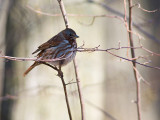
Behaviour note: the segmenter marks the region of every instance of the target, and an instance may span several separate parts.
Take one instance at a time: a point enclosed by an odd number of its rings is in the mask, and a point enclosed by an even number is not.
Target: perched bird
[[[51,38],[51,39],[39,46],[37,50],[32,53],[33,54],[40,52],[37,55],[37,60],[57,59],[59,59],[56,61],[52,61],[47,63],[54,65],[52,66],[58,66],[60,67],[65,65],[73,60],[76,54],[77,43],[76,42],[76,38],[80,37],[76,35],[75,31],[69,28],[66,28],[66,29],[62,31],[56,35]],[[32,69],[38,65],[42,64],[42,62],[40,61],[36,61],[25,71],[24,76],[28,74]]]

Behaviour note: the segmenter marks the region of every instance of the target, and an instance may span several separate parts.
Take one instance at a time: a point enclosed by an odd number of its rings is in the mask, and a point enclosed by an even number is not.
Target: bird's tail
[[[40,64],[38,62],[34,62],[24,73],[23,76],[25,77],[32,69],[38,65]]]

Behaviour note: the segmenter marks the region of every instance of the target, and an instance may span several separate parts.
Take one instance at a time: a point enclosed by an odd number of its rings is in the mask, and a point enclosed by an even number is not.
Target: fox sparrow
[[[56,35],[51,38],[51,39],[39,46],[37,50],[32,53],[33,54],[40,52],[37,55],[37,59],[40,60],[54,59],[58,59],[58,60],[50,62],[47,63],[54,65],[55,66],[61,66],[65,65],[71,61],[72,61],[76,54],[75,48],[76,49],[77,47],[76,38],[80,37],[76,35],[75,31],[69,28],[66,28],[66,29],[62,31]],[[36,61],[25,71],[24,76],[28,74],[32,69],[38,65],[42,64],[44,62]]]

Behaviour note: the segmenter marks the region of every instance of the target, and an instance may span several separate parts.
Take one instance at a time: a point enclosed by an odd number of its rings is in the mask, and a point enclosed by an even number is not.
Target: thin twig
[[[67,90],[65,82],[63,77],[63,73],[60,68],[59,70],[58,68],[47,63],[43,62],[42,64],[46,65],[50,67],[58,72],[58,78],[59,76],[62,82],[63,87],[65,95],[66,105],[67,103],[67,108],[70,120],[72,120],[71,110],[70,107],[69,103]]]
[[[138,78],[143,81],[143,82],[149,86],[151,85],[149,82],[144,79],[137,69],[138,68],[135,68],[133,67],[137,73],[137,74],[139,77]]]
[[[84,111],[85,113],[84,105],[84,101],[81,90],[81,85],[79,81],[78,70],[76,60],[75,59],[73,60],[75,72],[76,77],[77,85],[79,96],[81,108],[81,119],[84,120],[85,120],[85,115]]]
[[[64,60],[70,57],[72,54],[71,55],[64,58],[63,56],[55,59],[45,59],[33,58],[29,58],[15,57],[2,55],[0,52],[0,58],[4,58],[9,60],[18,61],[31,61],[44,62],[51,62],[55,61]]]
[[[147,49],[146,47],[145,49],[142,45],[142,49],[152,54],[153,55],[160,56],[160,54],[153,52],[152,51]]]
[[[127,61],[133,62],[142,66],[146,67],[160,70],[160,67],[155,67],[147,65],[146,64],[140,63],[136,61],[135,60],[134,58],[130,59],[122,57],[111,52],[109,51],[112,50],[118,50],[118,48],[114,49],[116,48],[102,49],[88,48],[83,48],[85,49],[81,48],[77,50],[80,52],[90,52],[99,51],[106,52],[114,56]],[[120,47],[123,48],[134,48],[132,47]]]
[[[137,112],[138,120],[141,120],[141,108],[139,107],[141,107],[140,103],[141,99],[140,90],[140,80],[138,76],[138,74],[136,70],[136,60],[134,60],[133,62],[132,60],[134,74],[136,82],[136,100],[137,98],[136,102],[137,108]],[[132,0],[128,0],[128,4],[129,14],[129,24],[128,22],[129,26],[129,31],[132,31]],[[129,42],[131,47],[134,47],[132,33],[130,32],[128,32],[129,38]],[[131,52],[132,59],[133,58],[135,58],[135,52],[133,48],[130,48]]]
[[[96,47],[92,48],[84,48],[80,47],[82,48],[77,48],[77,50],[75,51],[82,52],[91,52],[98,51],[96,52],[100,51],[103,52],[107,52],[112,55],[121,59],[132,62],[136,62],[135,63],[145,67],[156,69],[160,70],[160,67],[155,67],[148,65],[146,65],[142,63],[140,63],[136,61],[135,60],[134,58],[130,59],[119,56],[109,51],[113,50],[128,49],[128,48],[139,49],[143,47],[141,46],[139,47],[124,47],[112,48],[104,49],[100,49]],[[0,55],[0,58],[3,58],[8,60],[19,61],[30,61],[45,62],[50,62],[60,60],[66,59],[67,58],[59,59],[61,58],[57,59],[49,59],[39,60],[36,58],[29,58],[15,57]],[[157,55],[155,54],[160,55],[158,54],[153,52],[146,49],[145,51],[146,51],[152,54],[153,55]]]
[[[70,120],[72,120],[72,117],[69,103],[67,91],[65,82],[63,76],[63,75],[60,77],[63,85],[65,96],[65,98],[67,106],[69,116]]]
[[[80,84],[78,74],[76,63],[75,59],[73,60],[74,66],[76,77],[77,84],[79,96],[80,101],[81,109],[82,120],[85,120],[84,109],[83,99],[82,96]],[[63,17],[65,24],[66,28],[68,28],[69,24],[66,11],[62,0],[57,0],[59,4]]]
[[[140,4],[138,3],[135,4],[130,7],[133,7],[138,6],[138,8],[145,12],[151,13],[156,12],[159,10],[157,9],[153,10],[149,10],[142,8]]]
[[[34,8],[29,5],[26,6],[26,7],[33,11],[34,12],[35,12],[42,15],[51,16],[53,17],[62,16],[61,14],[55,14],[43,12],[39,10],[34,9]]]
[[[152,68],[160,70],[160,67],[155,67],[143,64],[144,63],[140,63],[134,60],[128,59],[117,55],[112,53],[113,52],[105,51],[112,55],[116,57],[120,58],[127,61],[133,62],[142,66],[149,67],[147,68]]]
[[[69,13],[65,14],[68,16],[77,17],[93,17],[93,19],[91,23],[89,24],[84,24],[89,26],[92,25],[96,18],[105,17],[118,19],[124,23],[126,26],[125,22],[126,23],[124,19],[121,17],[125,16],[123,14],[119,12],[114,10],[115,9],[110,8],[106,5],[103,3],[95,1],[92,0],[92,3],[96,3],[96,4],[100,5],[111,12],[115,14],[118,14],[116,15],[105,15],[107,14],[101,15],[93,15],[77,14],[67,14]],[[133,24],[134,28],[135,27],[149,38],[159,43],[159,40],[152,35],[143,30],[141,27],[138,27],[140,26],[134,23]],[[54,14],[40,11],[35,9],[28,5],[27,6],[28,8],[36,13],[40,14],[54,17],[59,16],[63,16],[60,14]],[[132,31],[129,31],[136,35],[140,38],[144,38],[142,37],[138,34]],[[85,23],[80,23],[83,24]],[[128,29],[127,31],[129,32]],[[126,19],[128,19],[127,17]]]
[[[87,15],[83,14],[79,14],[67,13],[64,15],[74,17],[92,17],[93,19],[92,23],[93,21],[94,23],[95,18],[105,17],[118,19],[123,22],[124,22],[123,18],[119,16],[113,15],[108,15],[104,14],[100,15],[89,15],[85,14]],[[34,8],[28,5],[27,6],[28,8],[34,12],[40,14],[48,16],[56,17],[59,16],[63,16],[60,14],[55,14],[49,13],[34,9]]]
[[[65,96],[67,107],[70,120],[72,120],[72,117],[69,103],[67,91],[65,82],[63,76],[63,71],[62,73],[61,69],[59,69],[58,74],[61,79],[63,85]],[[66,28],[68,28],[69,22],[68,24],[68,20],[66,14],[66,13],[63,2],[62,0],[57,0],[59,4],[62,15],[65,23]]]
[[[88,2],[96,4],[101,6],[107,10],[108,11],[120,17],[125,17],[123,16],[125,15],[120,12],[112,8],[107,4],[106,3],[101,1],[101,2],[97,0],[88,0]],[[160,42],[160,40],[158,39],[154,36],[147,32],[143,29],[141,29],[143,28],[135,23],[133,23],[133,26],[136,28],[142,33],[152,40],[153,40],[159,44]],[[128,18],[127,19],[128,21]]]
[[[59,4],[63,17],[65,24],[66,28],[68,28],[69,24],[66,12],[63,1],[61,0],[57,0]]]

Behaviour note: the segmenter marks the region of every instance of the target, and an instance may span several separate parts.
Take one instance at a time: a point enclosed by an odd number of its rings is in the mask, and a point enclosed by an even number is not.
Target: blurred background
[[[0,59],[0,103],[0,110],[1,120],[69,120],[61,81],[57,76],[57,72],[47,66],[41,65],[32,70],[26,77],[22,77],[24,72],[33,62],[25,62],[11,61]],[[103,52],[79,52],[76,56],[78,67],[78,71],[82,87],[82,91],[85,102],[85,108],[86,120],[136,120],[137,118],[136,104],[132,102],[136,99],[136,89],[134,76],[131,63],[125,61]],[[23,57],[33,57],[32,52],[36,50],[38,46],[45,42],[65,28],[64,22],[62,16],[52,17],[36,13],[27,7],[28,6],[32,7],[33,9],[53,14],[61,13],[58,4],[56,0],[0,0],[0,52],[8,56]],[[121,46],[128,46],[128,38],[125,26],[119,19],[106,17],[102,17],[96,18],[92,25],[93,17],[69,17],[70,27],[75,30],[80,37],[77,41],[79,47],[84,43],[86,48],[95,47],[99,45],[103,49],[117,47],[120,41]],[[136,66],[144,79],[150,83],[150,86],[142,82],[141,83],[141,100],[142,120],[159,120],[160,116],[160,71],[155,69],[148,68],[138,65]],[[133,10],[133,31],[140,34],[144,38],[141,42],[145,48],[160,54],[160,11],[153,13],[147,13],[136,7]],[[124,17],[124,5],[123,0],[64,0],[67,13],[90,15],[114,15]],[[81,116],[79,100],[76,84],[71,84],[67,86],[69,99],[73,120],[80,120]],[[142,56],[147,59],[138,59],[138,62],[144,63],[144,62],[152,61],[146,65],[156,66],[160,66],[160,57],[158,56],[152,55],[141,49],[135,49],[136,56]],[[145,1],[139,0],[133,0],[133,4],[140,3],[142,7],[148,10],[160,9],[160,0],[149,0]],[[64,78],[66,82],[75,81],[75,77],[73,64],[72,62],[63,68],[64,74]],[[112,51],[116,54],[127,58],[127,50],[125,49],[116,51]],[[135,46],[138,46],[139,40],[137,36],[133,35]]]

